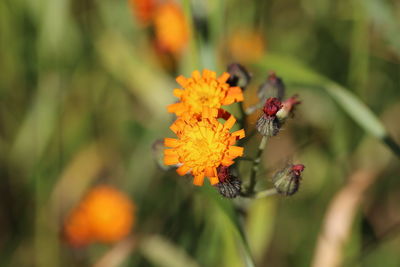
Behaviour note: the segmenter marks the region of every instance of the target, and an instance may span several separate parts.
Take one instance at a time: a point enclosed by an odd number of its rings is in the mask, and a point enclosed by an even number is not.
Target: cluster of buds
[[[260,99],[260,101],[265,101],[265,103],[262,110],[263,112],[258,121],[256,127],[259,133],[264,136],[271,137],[277,135],[280,129],[287,118],[293,115],[293,112],[296,106],[301,103],[296,95],[291,97],[284,101],[282,99],[284,95],[285,87],[283,82],[281,78],[277,77],[273,71],[269,76],[266,83],[261,86],[258,92],[258,96]]]
[[[266,137],[276,136],[279,132],[282,126],[289,117],[293,116],[295,108],[300,102],[297,95],[295,95],[283,101],[285,90],[285,86],[283,80],[274,73],[276,72],[271,72],[268,77],[265,83],[261,85],[258,91],[258,96],[260,100],[260,103],[264,103],[261,115],[257,122],[256,127],[260,134]],[[275,174],[272,180],[277,193],[287,196],[295,194],[299,188],[301,178],[301,174],[305,167],[301,164],[294,165],[290,164]]]

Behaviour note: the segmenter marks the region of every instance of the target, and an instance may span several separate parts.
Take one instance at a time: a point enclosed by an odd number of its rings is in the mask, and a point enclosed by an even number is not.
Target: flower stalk
[[[255,194],[256,177],[259,170],[259,166],[263,152],[265,149],[268,141],[268,137],[267,136],[263,136],[259,145],[257,153],[255,158],[253,161],[253,163],[250,175],[249,184],[247,189],[246,192],[242,193],[242,196],[247,197],[249,197]]]

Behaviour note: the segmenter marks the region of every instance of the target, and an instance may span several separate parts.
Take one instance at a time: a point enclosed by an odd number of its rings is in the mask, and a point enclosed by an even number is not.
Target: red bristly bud
[[[301,176],[301,173],[304,171],[305,167],[303,164],[295,164],[297,165],[293,165],[292,168],[293,173],[297,176]]]
[[[277,98],[273,97],[267,99],[263,109],[264,114],[268,116],[269,117],[274,117],[278,111],[282,108],[282,103]]]
[[[228,179],[229,179],[230,176],[229,167],[225,166],[220,166],[218,169],[217,173],[219,181],[223,183],[224,182]]]

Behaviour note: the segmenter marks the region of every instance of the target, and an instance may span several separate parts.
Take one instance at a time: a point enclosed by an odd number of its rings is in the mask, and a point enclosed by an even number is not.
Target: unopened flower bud
[[[282,123],[290,116],[292,115],[296,106],[302,102],[299,100],[297,95],[295,95],[286,100],[287,101],[282,102],[282,107],[276,114],[276,116],[280,121]]]
[[[274,136],[278,133],[281,125],[279,120],[278,120],[276,116],[277,112],[281,109],[282,105],[280,101],[276,98],[272,97],[266,100],[263,110],[263,113],[257,122],[256,127],[260,134],[264,136],[270,136],[268,137]]]
[[[293,195],[294,194],[298,191],[300,183],[301,178],[301,174],[306,166],[299,164],[294,165],[290,164],[290,165],[286,166],[283,170],[279,171],[273,176],[273,180],[274,186],[278,193],[287,196]]]
[[[217,169],[218,175],[219,183],[215,185],[222,196],[229,198],[234,198],[238,196],[241,190],[241,182],[236,176],[232,175],[229,169],[229,167],[223,166],[222,165]]]
[[[258,91],[258,96],[261,101],[264,101],[269,98],[272,97],[278,98],[281,101],[284,96],[285,90],[285,86],[281,78],[277,76],[276,76],[275,72],[270,72],[270,73],[267,79],[260,87]]]
[[[230,75],[230,77],[227,82],[230,86],[235,87],[233,86],[238,86],[242,88],[242,90],[245,89],[250,82],[251,78],[251,74],[248,72],[246,68],[241,65],[236,63],[233,63],[228,66],[228,72]]]

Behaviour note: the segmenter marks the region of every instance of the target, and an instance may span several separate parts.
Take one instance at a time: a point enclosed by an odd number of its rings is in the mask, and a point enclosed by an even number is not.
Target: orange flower
[[[79,205],[72,212],[66,220],[65,228],[65,233],[68,241],[73,245],[79,246],[88,244],[96,241],[108,243],[117,241],[128,235],[132,227],[134,220],[133,213],[135,208],[130,200],[123,194],[112,187],[103,185],[104,186],[98,186],[93,189],[87,194]]]
[[[133,13],[136,17],[139,22],[145,25],[149,24],[153,17],[154,12],[156,8],[156,4],[155,0],[129,0],[129,4],[131,8]]]
[[[228,44],[228,48],[230,55],[234,61],[243,62],[253,62],[259,60],[264,55],[266,48],[266,44],[263,37],[260,32],[249,30],[244,29],[240,29],[235,31],[229,40]]]
[[[177,170],[178,175],[184,175],[189,172],[194,176],[194,185],[202,185],[205,175],[209,178],[211,184],[216,184],[219,182],[217,174],[217,167],[221,166],[229,166],[233,164],[233,159],[243,154],[243,147],[233,146],[237,140],[243,138],[245,134],[243,129],[232,133],[228,132],[237,120],[231,115],[224,124],[220,123],[217,119],[218,109],[205,108],[199,117],[194,117],[187,114],[177,119],[169,128],[177,135],[179,139],[169,138],[165,138],[164,142],[165,146],[171,149],[164,149],[164,163],[167,165],[182,164]]]
[[[189,36],[189,28],[185,17],[180,7],[172,2],[168,2],[159,6],[155,13],[154,20],[155,33],[157,42],[161,50],[173,53],[174,54],[179,54],[186,46],[188,42]]]
[[[228,105],[236,102],[243,101],[243,95],[241,89],[238,87],[230,87],[228,83],[226,83],[230,75],[225,72],[218,78],[216,78],[216,73],[212,71],[205,69],[201,75],[199,71],[194,71],[191,78],[186,78],[180,75],[176,80],[184,89],[174,89],[174,95],[182,101],[168,106],[168,111],[179,116],[186,113],[198,114],[202,111],[204,107],[213,108],[219,108],[223,105]]]

